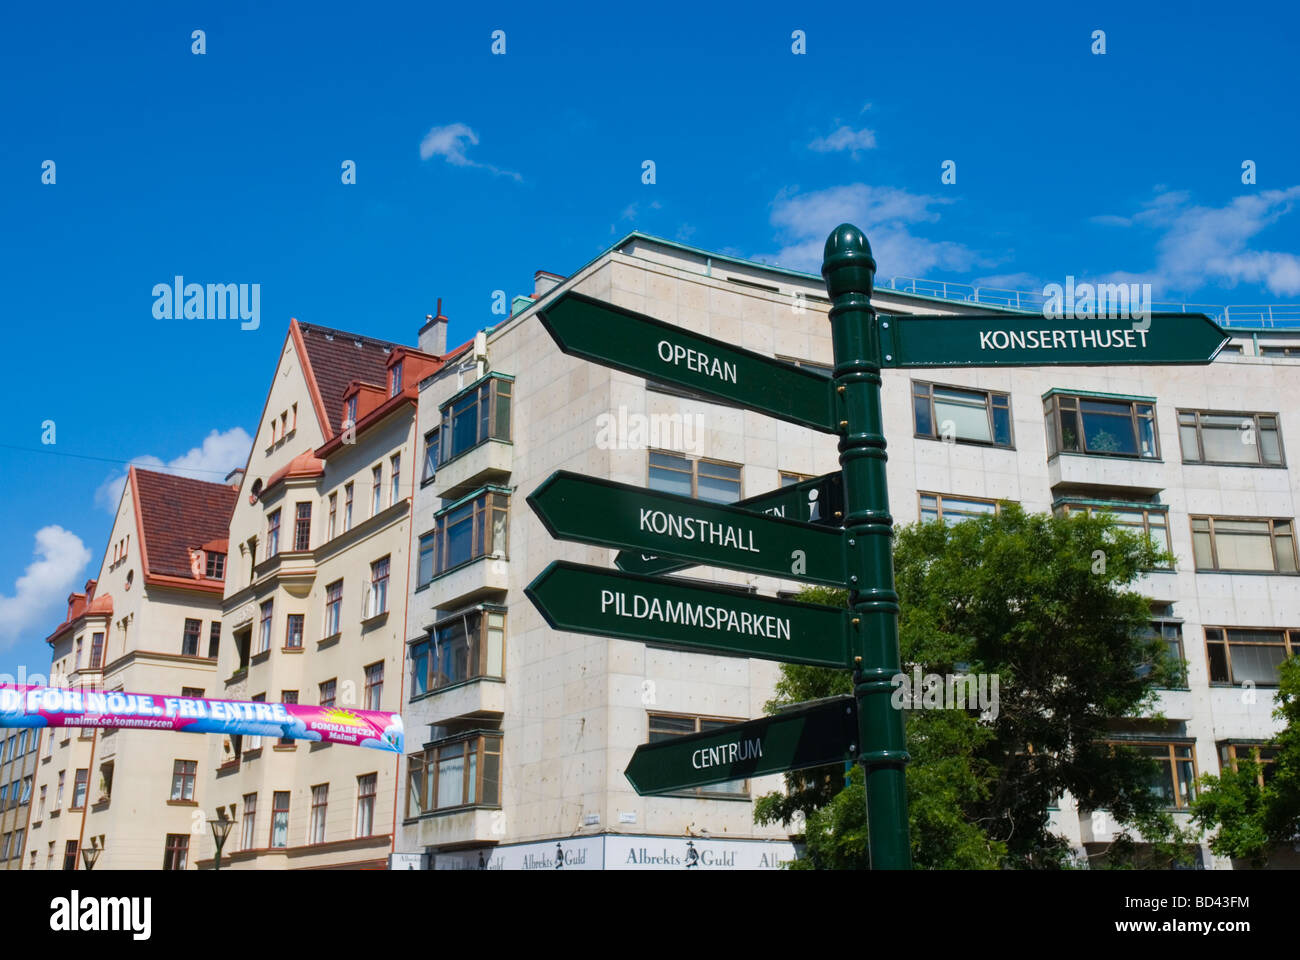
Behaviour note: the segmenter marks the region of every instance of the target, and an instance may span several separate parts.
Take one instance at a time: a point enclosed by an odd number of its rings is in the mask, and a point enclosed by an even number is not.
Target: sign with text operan
[[[791,708],[777,714],[697,734],[676,737],[638,746],[624,774],[640,796],[655,795],[855,759],[857,734],[857,712],[854,697],[847,695]]]
[[[759,514],[740,507],[708,503],[689,497],[656,491],[566,471],[556,471],[526,499],[553,537],[656,555],[665,555],[702,564],[835,586],[844,586],[847,578],[844,536],[841,530]]]
[[[646,378],[666,382],[804,426],[830,433],[838,431],[833,411],[831,380],[823,374],[748,350],[570,291],[539,311],[538,317],[562,352]]]
[[[1153,313],[1142,319],[1089,318],[1071,319],[1048,319],[1033,315],[881,316],[882,365],[889,367],[1198,364],[1210,363],[1229,338],[1213,320],[1200,313]]]
[[[786,486],[773,491],[738,501],[731,505],[753,512],[825,526],[841,527],[843,518],[842,472],[836,472]],[[631,551],[621,551],[615,560],[616,567],[627,572],[646,574],[663,574],[688,568],[693,565],[667,556],[659,556]]]
[[[720,652],[795,663],[844,668],[849,664],[849,613],[847,609],[758,596],[712,584],[702,585],[617,572],[563,561],[552,562],[526,589],[525,594],[554,629],[688,648],[702,652]]]

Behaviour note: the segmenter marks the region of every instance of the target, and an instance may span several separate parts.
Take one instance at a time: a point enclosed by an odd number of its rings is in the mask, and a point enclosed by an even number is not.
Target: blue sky
[[[127,460],[171,465],[212,480],[243,459],[289,317],[407,342],[441,296],[454,343],[493,321],[492,292],[529,293],[535,269],[567,274],[634,229],[718,251],[815,271],[826,232],[847,218],[868,230],[884,277],[904,275],[1041,290],[1043,282],[1121,277],[1151,282],[1157,299],[1239,304],[1300,302],[1300,165],[1293,75],[1297,13],[1285,4],[1152,6],[1090,3],[1086,12],[1039,5],[962,5],[633,4],[549,5],[339,4],[222,3],[22,5],[6,9],[0,34],[0,222],[5,223],[3,364],[10,410],[0,429],[0,463],[11,494],[0,503],[0,672],[48,667],[44,637],[61,618],[66,595],[96,573],[111,521],[112,492]],[[193,283],[260,283],[260,327],[241,331],[238,321],[155,319],[152,288],[180,273]],[[956,184],[940,183],[943,161],[956,162]],[[806,54],[792,53],[792,31],[806,32]],[[56,422],[56,444],[41,445],[45,420]],[[656,183],[642,184],[642,161],[655,161]],[[345,160],[356,162],[356,184],[340,182]],[[1092,54],[1094,30],[1105,30],[1106,54]],[[1244,160],[1256,163],[1256,184],[1241,183]],[[505,55],[490,53],[496,29],[505,30]],[[205,30],[206,53],[193,54],[193,30]],[[45,160],[55,161],[55,183],[41,184]]]

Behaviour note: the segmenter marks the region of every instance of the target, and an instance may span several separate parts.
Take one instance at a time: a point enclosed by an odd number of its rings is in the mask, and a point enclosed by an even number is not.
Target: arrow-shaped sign
[[[881,348],[885,367],[1204,364],[1211,362],[1229,338],[1213,320],[1200,313],[1153,313],[1142,319],[1087,318],[1079,319],[1051,319],[1029,315],[881,316]]]
[[[549,531],[556,538],[679,558],[697,563],[836,586],[844,586],[848,577],[843,531],[755,513],[740,507],[706,503],[695,499],[560,470],[549,477],[526,500]]]
[[[801,769],[854,759],[857,749],[857,715],[854,697],[845,695],[794,707],[775,715],[728,726],[704,733],[672,737],[637,747],[624,774],[639,795],[659,795],[746,778]]]
[[[703,585],[623,573],[562,561],[552,562],[525,590],[526,595],[554,629],[688,648],[700,652],[720,652],[795,663],[844,668],[849,665],[850,610],[760,596],[714,584]]]
[[[562,352],[636,375],[672,384],[827,433],[836,433],[831,380],[823,374],[735,346],[569,290],[537,313],[540,320]]]
[[[836,471],[826,475],[789,485],[773,491],[737,501],[733,505],[753,512],[831,527],[841,527],[843,520],[842,472]],[[615,565],[626,572],[645,574],[663,574],[688,568],[693,565],[668,556],[657,556],[630,551],[622,551],[616,556]]]

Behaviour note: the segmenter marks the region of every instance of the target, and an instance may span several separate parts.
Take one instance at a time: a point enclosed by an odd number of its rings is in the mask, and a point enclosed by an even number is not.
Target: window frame
[[[188,618],[184,619],[182,646],[182,656],[198,657],[199,644],[202,631],[202,619]]]
[[[412,700],[439,693],[481,680],[504,681],[506,677],[506,654],[509,620],[507,607],[499,604],[479,603],[439,618],[427,629],[424,636],[408,642],[407,653],[411,682],[408,698]],[[467,668],[465,678],[438,685],[434,683],[445,660],[440,650],[439,631],[460,621],[464,625],[463,638]],[[489,673],[489,661],[493,659],[491,644],[492,617],[500,617],[500,674]],[[416,691],[417,676],[416,672],[417,650],[424,646],[423,690]],[[468,626],[470,617],[477,617],[476,627],[471,631]]]
[[[1197,794],[1196,785],[1199,778],[1199,767],[1196,755],[1195,742],[1189,740],[1152,738],[1124,738],[1104,741],[1112,749],[1116,746],[1125,746],[1138,748],[1162,746],[1168,748],[1166,758],[1162,760],[1154,757],[1148,758],[1163,764],[1174,788],[1174,794],[1177,801],[1174,806],[1165,806],[1167,810],[1188,811]],[[1191,785],[1191,796],[1185,796],[1182,787],[1182,782],[1177,775],[1177,765],[1179,761],[1190,762],[1192,766],[1192,775],[1189,781]],[[1178,757],[1175,753],[1176,748],[1187,748],[1190,752],[1190,757]]]
[[[354,838],[359,839],[375,836],[375,812],[377,805],[377,787],[378,783],[377,772],[357,776],[357,800],[354,821]],[[362,833],[363,811],[367,829]]]
[[[492,371],[460,390],[439,405],[439,467],[447,464],[491,440],[512,443],[514,402],[513,392],[514,376]],[[474,426],[474,440],[459,449],[455,449],[456,432],[454,427],[462,416],[468,417]],[[501,400],[503,389],[506,402],[503,429]],[[458,410],[457,406],[471,398],[473,400]],[[487,408],[482,407],[486,399]]]
[[[1287,464],[1279,412],[1257,412],[1205,409],[1176,408],[1176,420],[1178,428],[1180,451],[1183,464],[1278,469],[1285,469]],[[1254,425],[1256,441],[1257,462],[1206,460],[1204,456],[1203,426],[1201,420],[1203,416],[1229,417],[1240,420],[1251,419]],[[1268,430],[1276,435],[1279,459],[1276,463],[1263,460],[1263,444],[1258,441],[1265,429],[1261,426],[1260,419],[1273,419],[1273,427]],[[1189,459],[1182,432],[1186,426],[1195,432],[1197,459]],[[1186,415],[1194,418],[1192,423],[1184,424],[1183,419]]]
[[[704,732],[712,732],[730,726],[749,722],[749,718],[734,718],[656,710],[646,710],[646,743],[667,742],[662,739],[652,739],[656,732],[669,736],[689,736]],[[747,777],[738,782],[742,784],[739,790],[724,790],[718,789],[736,781],[691,788],[684,791],[662,794],[667,797],[707,800],[720,800],[752,802],[751,779]],[[666,730],[661,727],[655,731],[655,718],[673,721],[691,720],[695,728],[691,731]],[[711,725],[707,730],[705,724]]]
[[[1137,533],[1137,525],[1121,518],[1120,510],[1128,515],[1141,510],[1143,522],[1141,530],[1158,548],[1162,545],[1151,533],[1152,528],[1165,530],[1164,549],[1173,555],[1173,545],[1169,505],[1136,501],[1108,501],[1065,496],[1053,501],[1052,508],[1054,513],[1068,517],[1071,511],[1081,512],[1088,516],[1109,513],[1116,517],[1116,525]],[[1161,572],[1174,572],[1177,568],[1177,557],[1169,565],[1149,568]],[[1164,524],[1151,524],[1151,514],[1164,516]]]
[[[385,660],[379,660],[363,666],[364,685],[363,690],[363,710],[382,711],[382,696],[384,684]],[[378,681],[374,680],[372,669],[378,667]],[[372,694],[375,690],[379,691],[372,698]],[[375,705],[371,705],[373,698]]]
[[[308,831],[307,844],[312,845],[325,843],[329,783],[311,785],[311,808]]]
[[[388,597],[391,574],[391,554],[388,554],[370,563],[370,577],[367,590],[366,619],[371,619],[388,613]]]
[[[197,760],[174,759],[169,803],[193,803],[197,786]],[[176,796],[179,785],[180,796]],[[189,795],[185,796],[187,789]]]
[[[654,485],[655,476],[653,471],[657,470],[682,474],[690,478],[690,497],[706,503],[731,504],[743,499],[744,481],[744,464],[708,457],[692,457],[677,451],[648,447],[646,462],[647,489],[679,495],[678,491]],[[721,473],[705,473],[708,479],[728,483],[735,482],[735,497],[726,499],[700,498],[700,478],[702,465],[733,470],[737,473],[734,478]],[[689,466],[689,470],[663,463],[654,463],[655,456],[670,458],[686,462]]]
[[[975,519],[981,516],[999,516],[1002,501],[996,499],[984,497],[962,496],[917,490],[918,516],[921,523],[936,521],[945,523],[944,500],[954,501],[960,503],[975,503],[993,506],[992,513],[981,513],[967,514],[954,512],[954,515],[960,516],[964,519]],[[932,518],[926,518],[927,508],[924,500],[931,497],[935,499],[935,505],[933,511],[936,515]]]
[[[311,548],[312,501],[298,501],[295,505],[294,532],[294,543],[293,547],[295,552],[308,552]]]
[[[476,729],[463,732],[426,744],[424,750],[407,756],[407,777],[406,820],[475,808],[501,809],[504,791],[503,758],[504,732],[497,730]],[[437,803],[442,752],[453,749],[460,749],[461,766],[460,802],[441,807]],[[484,788],[488,767],[487,757],[495,757],[495,800],[485,799]],[[423,797],[416,797],[416,783]],[[474,754],[473,764],[469,760],[471,747]],[[489,740],[496,748],[488,749]]]
[[[342,605],[344,580],[341,578],[326,585],[325,590],[325,602],[324,631],[323,639],[335,636],[341,632],[342,624]]]
[[[510,520],[509,509],[511,492],[506,488],[488,485],[437,511],[434,515],[436,540],[434,566],[434,579],[461,567],[485,558],[508,559],[508,551]],[[466,522],[470,522],[469,556],[450,562],[451,530]],[[495,529],[498,512],[504,521],[502,528],[504,543],[496,543]]]
[[[267,514],[267,560],[279,555],[279,539],[281,516],[281,508],[277,508]]]
[[[240,850],[247,851],[255,849],[256,833],[257,800],[258,796],[257,792],[242,795],[243,813],[241,821]]]
[[[1208,686],[1221,689],[1239,687],[1251,681],[1257,689],[1277,689],[1277,681],[1271,682],[1237,680],[1232,664],[1232,647],[1255,646],[1282,648],[1284,662],[1287,658],[1300,656],[1300,628],[1276,627],[1251,627],[1210,624],[1203,627]],[[1280,642],[1270,642],[1255,640],[1232,639],[1229,631],[1274,632],[1280,635]],[[1222,647],[1227,679],[1215,679],[1214,647]],[[1212,633],[1218,636],[1212,639]]]
[[[1052,389],[1042,396],[1049,460],[1059,455],[1098,456],[1125,460],[1162,463],[1163,457],[1159,433],[1159,418],[1156,399],[1148,397],[1099,394],[1089,392]],[[1129,408],[1129,422],[1137,454],[1090,449],[1088,445],[1088,432],[1084,425],[1083,402],[1127,404]],[[1062,411],[1062,400],[1073,401],[1075,407],[1070,411],[1077,419],[1079,449],[1066,449],[1063,442]],[[1137,410],[1141,406],[1150,408],[1151,437],[1153,452],[1149,457],[1141,453],[1142,437],[1139,421],[1147,418]],[[1117,416],[1113,414],[1101,414],[1105,416]]]
[[[289,845],[288,840],[291,803],[291,791],[273,791],[273,799],[268,849],[287,849]],[[283,842],[278,844],[275,841],[277,830],[276,820],[279,815],[283,815]],[[281,797],[283,797],[283,807],[279,806]]]
[[[934,388],[985,395],[984,406],[990,440],[966,438],[954,434],[953,442],[1001,450],[1016,450],[1015,424],[1009,392],[933,381],[912,379],[909,394],[914,434],[914,439],[925,439],[946,442],[936,410],[934,394]],[[917,400],[925,400],[928,404],[928,415],[932,431],[926,435],[920,432],[916,412]],[[1007,444],[997,442],[997,425],[994,415],[995,408],[1007,410]],[[994,400],[1003,400],[1006,404],[997,404]]]
[[[1296,543],[1295,518],[1273,517],[1190,514],[1188,518],[1191,534],[1193,567],[1196,573],[1220,573],[1236,575],[1300,576],[1300,554]],[[1219,566],[1218,554],[1219,550],[1215,528],[1216,521],[1267,523],[1270,555],[1274,563],[1274,570],[1223,568]],[[1290,524],[1291,533],[1280,535],[1290,539],[1294,569],[1289,571],[1278,569],[1277,542],[1278,534],[1274,531],[1277,523]],[[1202,567],[1199,563],[1197,547],[1197,535],[1203,533],[1209,535],[1212,567]],[[1208,528],[1205,532],[1197,529],[1197,521],[1208,521]]]

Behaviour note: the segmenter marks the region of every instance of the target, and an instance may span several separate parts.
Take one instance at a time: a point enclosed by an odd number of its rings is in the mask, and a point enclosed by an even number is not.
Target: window
[[[1179,432],[1184,462],[1197,463],[1263,465],[1280,466],[1284,463],[1277,415],[1271,414],[1237,413],[1217,413],[1179,410],[1178,414]]]
[[[436,573],[442,573],[483,556],[505,556],[507,547],[508,494],[489,490],[457,504],[435,515],[437,526],[437,541],[435,563]]]
[[[498,376],[490,376],[483,381],[457,396],[441,407],[441,462],[445,463],[488,439],[510,440],[512,381]]]
[[[741,466],[703,459],[696,461],[680,455],[659,451],[649,451],[648,485],[650,489],[682,495],[718,503],[733,503],[741,498]]]
[[[103,632],[93,633],[90,662],[89,669],[100,669],[102,665],[103,650],[104,642],[104,636]]]
[[[277,509],[268,515],[268,541],[267,556],[268,558],[276,556],[279,552],[280,509]]]
[[[920,515],[922,522],[942,520],[945,525],[950,526],[963,520],[986,515],[996,515],[999,511],[997,501],[979,498],[960,498],[939,494],[920,493],[919,497],[920,501]]]
[[[402,363],[398,362],[391,367],[391,378],[390,397],[395,396],[402,390],[402,382],[403,376]]]
[[[372,506],[371,515],[374,516],[379,514],[381,510],[381,503],[383,483],[383,472],[382,463],[372,468]]]
[[[1231,742],[1219,744],[1221,771],[1237,770],[1239,761],[1254,763],[1259,769],[1257,781],[1261,788],[1272,779],[1276,772],[1275,762],[1280,749],[1271,744]]]
[[[367,605],[367,617],[374,617],[387,612],[387,598],[390,567],[390,557],[386,556],[376,561],[371,564],[371,579]]]
[[[184,760],[175,760],[173,766],[173,776],[170,801],[193,801],[197,766],[196,761]]]
[[[400,467],[401,459],[400,454],[395,454],[390,459],[390,494],[389,501],[390,505],[395,505],[400,500]]]
[[[364,704],[363,709],[377,711],[381,710],[384,670],[384,663],[381,661],[365,666]]]
[[[959,442],[979,443],[1005,447],[1013,447],[1011,419],[1008,394],[953,387],[913,381],[913,393],[915,436],[936,439],[952,439]]]
[[[1300,630],[1206,627],[1205,634],[1210,683],[1238,685],[1249,682],[1258,687],[1276,687],[1278,683],[1278,668],[1287,657],[1300,655]]]
[[[261,614],[259,640],[260,640],[259,653],[269,651],[271,643],[273,608],[273,600],[266,600],[261,605]]]
[[[224,574],[226,558],[226,553],[208,551],[206,554],[206,576],[210,579],[224,579]]]
[[[325,830],[328,796],[328,784],[312,785],[312,802],[310,818],[308,844],[319,844],[325,842]]]
[[[498,734],[475,734],[431,746],[422,753],[408,757],[408,781],[407,816],[413,816],[470,805],[500,806],[502,736]]]
[[[25,754],[28,750],[29,734],[34,732],[27,729],[22,729],[18,735],[16,752],[15,756]],[[33,740],[32,749],[34,749],[34,742],[35,738],[33,735],[32,740]]]
[[[282,848],[287,846],[290,792],[286,791],[274,791],[273,796],[272,819],[270,843],[270,848]]]
[[[833,365],[795,358],[777,355],[777,359],[784,361],[798,367],[815,371],[824,375],[829,378],[833,376]]]
[[[15,830],[13,837],[13,844],[10,856],[15,859],[21,859],[25,840],[26,827]]]
[[[189,843],[189,834],[167,834],[163,870],[185,870],[187,866]]]
[[[247,738],[247,751],[251,751],[260,750],[262,746],[262,737],[259,735],[249,735]],[[252,702],[264,702],[266,697],[265,693],[260,693],[251,697]]]
[[[328,500],[328,512],[327,539],[332,539],[336,533],[337,507],[337,493],[330,493]]]
[[[357,777],[357,788],[356,837],[367,837],[373,835],[374,813],[376,793],[377,774],[373,773]]]
[[[422,586],[430,582],[434,575],[434,561],[436,537],[435,533],[428,533],[419,538],[417,574],[417,586]]]
[[[336,678],[321,682],[318,686],[318,701],[320,706],[334,706],[336,695]]]
[[[427,482],[435,476],[439,460],[439,442],[440,432],[436,428],[425,435],[425,451],[422,478],[422,482]]]
[[[1175,677],[1173,682],[1176,689],[1187,689],[1186,663],[1184,653],[1181,622],[1172,620],[1156,619],[1151,621],[1145,635],[1149,637],[1160,636],[1165,644],[1168,664]],[[1137,670],[1138,676],[1144,676],[1151,672],[1152,666],[1145,664]]]
[[[304,620],[304,614],[290,614],[287,618],[287,625],[285,643],[286,649],[300,649],[303,642]]]
[[[1109,514],[1117,526],[1137,534],[1150,537],[1157,549],[1167,553],[1170,549],[1167,506],[1147,506],[1141,503],[1078,501],[1062,500],[1053,506],[1062,516],[1076,511],[1090,516]],[[1159,569],[1171,569],[1171,564],[1166,564]]]
[[[63,866],[63,870],[68,871],[76,870],[78,853],[78,840],[66,840]]]
[[[0,784],[0,811],[7,809],[7,803],[9,792],[9,786],[6,784]]]
[[[243,818],[241,832],[240,850],[245,851],[255,849],[255,832],[257,797],[257,793],[243,794]]]
[[[200,699],[204,696],[204,691],[202,688],[198,688],[183,686],[181,689],[181,696],[185,698],[191,698]]]
[[[55,809],[62,809],[65,779],[65,771],[60,770],[58,774]]]
[[[503,678],[505,611],[498,608],[480,607],[446,619],[436,624],[428,639],[412,645],[412,697],[482,677]]]
[[[780,471],[779,475],[781,488],[796,485],[800,483],[814,478],[809,475],[787,471]]]
[[[55,855],[55,841],[50,841],[48,844],[46,864],[46,870],[53,870],[54,859]]]
[[[310,549],[311,522],[312,506],[310,502],[300,502],[296,504],[294,546],[294,551],[306,551]]]
[[[356,420],[358,397],[354,395],[345,400],[345,419],[348,424],[355,424]]]
[[[330,637],[338,634],[341,630],[341,606],[343,590],[343,581],[339,580],[328,585],[326,589],[325,636]]]
[[[35,820],[41,820],[44,818],[46,805],[47,791],[47,786],[43,785],[39,788],[38,797],[38,809]]]
[[[80,670],[82,659],[83,641],[83,637],[78,637],[76,640],[74,666],[74,670]]]
[[[1111,748],[1128,748],[1156,762],[1149,786],[1150,792],[1160,799],[1166,807],[1182,809],[1188,807],[1195,796],[1196,767],[1193,746],[1185,743],[1155,742],[1116,742],[1111,744]]]
[[[298,690],[283,690],[281,693],[281,702],[285,704],[298,704]],[[285,736],[278,739],[278,746],[293,746],[295,742],[294,738]]]
[[[71,809],[76,810],[83,809],[85,805],[88,777],[88,768],[82,768],[75,771],[74,791]]]
[[[1261,345],[1259,349],[1259,355],[1265,357],[1300,357],[1300,345]]]
[[[354,483],[349,483],[344,486],[345,496],[344,519],[344,532],[349,531],[352,527],[353,513],[354,487]]]
[[[1195,564],[1198,571],[1270,572],[1292,574],[1298,571],[1292,519],[1254,519],[1193,516],[1191,520]]]
[[[221,634],[221,625],[220,621],[213,621],[211,624],[207,657],[214,660],[218,658]]]
[[[186,618],[184,622],[184,628],[182,650],[182,654],[186,656],[198,656],[199,639],[201,631],[201,620]]]
[[[649,743],[661,742],[675,737],[720,729],[744,721],[738,720],[662,714],[649,714]],[[686,790],[680,795],[695,796],[748,797],[748,782],[744,779]]]
[[[1159,455],[1153,402],[1136,399],[1107,399],[1051,393],[1044,400],[1044,412],[1047,432],[1049,457],[1061,452],[1156,459]]]

